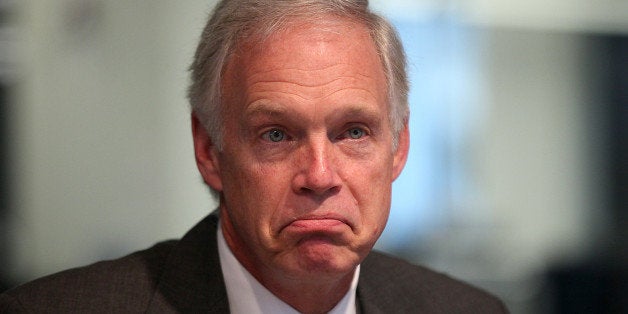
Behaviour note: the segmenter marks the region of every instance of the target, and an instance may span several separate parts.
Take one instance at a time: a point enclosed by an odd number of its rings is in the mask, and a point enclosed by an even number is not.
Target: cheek
[[[225,179],[223,180],[225,199],[227,206],[233,214],[242,220],[250,221],[251,224],[258,225],[267,225],[275,213],[278,205],[285,196],[290,187],[288,183],[287,171],[280,167],[261,164],[250,159],[242,160],[234,158],[224,163],[228,166],[222,168]],[[235,154],[233,156],[239,156]]]
[[[360,208],[361,214],[366,222],[377,225],[381,221],[386,222],[390,206],[392,175],[392,168],[389,162],[382,161],[378,162],[361,163],[351,171],[345,173],[346,181]]]

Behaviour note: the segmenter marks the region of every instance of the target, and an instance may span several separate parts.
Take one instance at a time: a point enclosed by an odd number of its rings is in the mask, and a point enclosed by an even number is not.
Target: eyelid
[[[362,139],[366,136],[370,136],[371,135],[371,131],[368,127],[363,124],[359,123],[349,123],[340,134],[338,137],[340,139],[347,139],[358,140]],[[357,139],[353,139],[349,134],[349,132],[354,129],[359,129],[363,131],[364,132],[363,136]]]

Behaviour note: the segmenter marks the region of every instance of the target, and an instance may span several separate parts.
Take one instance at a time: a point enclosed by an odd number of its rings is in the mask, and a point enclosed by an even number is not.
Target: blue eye
[[[263,138],[268,140],[272,142],[279,142],[285,139],[285,133],[282,131],[277,129],[273,129],[263,134]]]
[[[348,131],[348,136],[353,139],[359,139],[364,136],[365,133],[364,130],[363,130],[359,128],[353,128],[349,130]]]

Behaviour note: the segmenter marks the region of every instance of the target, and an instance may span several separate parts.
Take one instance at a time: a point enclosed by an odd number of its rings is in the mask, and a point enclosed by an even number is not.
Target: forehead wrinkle
[[[360,80],[353,76],[344,75],[342,76],[337,76],[325,82],[319,83],[304,83],[300,81],[272,80],[262,80],[253,82],[247,89],[249,90],[253,89],[256,93],[263,92],[280,93],[294,96],[300,99],[307,100],[315,100],[330,97],[337,93],[345,91],[357,91],[369,93],[375,100],[379,99],[377,93],[367,86],[360,86],[363,85],[370,85],[368,84],[359,84],[367,82],[359,82]],[[319,93],[324,94],[317,97],[306,97],[297,91],[293,92],[288,88],[283,88],[280,90],[275,90],[271,88],[263,88],[267,84],[269,85],[278,84],[290,85],[302,88],[311,89],[323,88],[323,90]],[[366,79],[365,81],[372,80],[371,76],[360,74],[355,74]],[[352,84],[348,86],[343,84],[342,80],[348,80],[352,81]]]
[[[269,94],[279,94],[292,96],[299,99],[303,100],[305,101],[310,99],[296,92],[293,92],[289,90],[277,90],[269,89],[267,90],[256,91],[252,94],[258,93]],[[245,102],[250,105],[250,104],[254,104],[256,102],[260,101],[260,99],[265,99],[268,97],[252,97],[255,98],[260,98],[253,100]],[[273,82],[266,82],[270,84],[275,83]],[[259,84],[263,86],[264,83]],[[250,96],[252,95],[247,95]]]
[[[357,87],[351,88],[341,87],[336,88],[336,89],[329,91],[324,94],[319,96],[307,97],[302,94],[303,93],[292,92],[288,90],[277,91],[273,90],[267,92],[274,93],[293,96],[294,97],[306,101],[314,101],[333,97],[334,95],[342,92],[355,91],[363,92],[370,95],[377,102],[377,96],[374,92],[369,89]],[[301,87],[310,88],[316,88],[319,86],[309,86],[297,84],[292,85],[297,85]],[[272,83],[271,81],[267,83]],[[252,103],[256,101],[250,102]]]
[[[350,91],[351,90],[365,92],[372,96],[374,98],[373,99],[377,100],[377,96],[374,92],[369,89],[368,89],[356,87],[354,88],[336,88],[338,89],[332,91],[327,94],[317,98],[316,99],[328,98],[331,97],[336,94],[342,92]]]
[[[282,80],[263,80],[257,81],[252,84],[252,86],[254,86],[258,84],[269,83],[279,83],[284,84],[295,85],[301,87],[310,87],[315,88],[320,87],[334,83],[343,79],[353,79],[353,77],[347,76],[342,76],[330,80],[326,82],[314,84],[314,83],[310,84],[298,82],[294,82]]]
[[[254,73],[246,73],[245,75],[247,83],[253,81],[253,84],[260,82],[283,82],[296,84],[302,86],[320,86],[333,83],[343,79],[347,79],[356,80],[356,77],[360,77],[369,80],[374,79],[370,75],[359,73],[353,73],[350,75],[337,75],[339,74],[323,75],[317,76],[316,72],[326,71],[331,69],[331,67],[327,67],[323,69],[308,69],[286,68],[279,68],[266,71],[257,71]],[[296,81],[304,81],[321,80],[322,77],[329,77],[331,78],[322,83],[313,83],[309,84]],[[256,80],[259,76],[268,77],[267,79]],[[356,65],[342,64],[352,68],[356,68]],[[294,82],[287,81],[286,78],[294,80]],[[348,72],[348,69],[342,72]],[[297,72],[296,74],[291,72]]]
[[[333,68],[345,65],[352,66],[351,64],[347,63],[339,63],[330,65],[319,68],[306,69],[302,68],[294,67],[286,67],[282,63],[275,68],[270,68],[269,70],[267,65],[264,65],[264,67],[250,67],[249,69],[255,71],[249,76],[252,77],[259,75],[269,74],[275,72],[287,70],[291,71],[306,72],[312,72],[329,70]],[[259,62],[259,59],[253,59],[253,63]]]

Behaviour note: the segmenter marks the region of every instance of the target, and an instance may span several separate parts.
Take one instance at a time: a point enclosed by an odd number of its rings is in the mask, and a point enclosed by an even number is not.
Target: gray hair
[[[408,104],[408,92],[409,86],[406,70],[406,60],[402,44],[393,26],[382,17],[369,10],[367,0],[221,0],[216,6],[207,24],[204,29],[191,66],[191,84],[188,91],[188,96],[192,110],[219,149],[222,149],[223,127],[221,109],[221,82],[224,69],[232,54],[237,47],[248,40],[263,38],[282,30],[289,28],[289,21],[323,19],[331,15],[355,21],[367,27],[379,54],[386,75],[389,103],[389,115],[393,136],[393,148],[397,147],[399,134],[408,120],[409,111]]]

